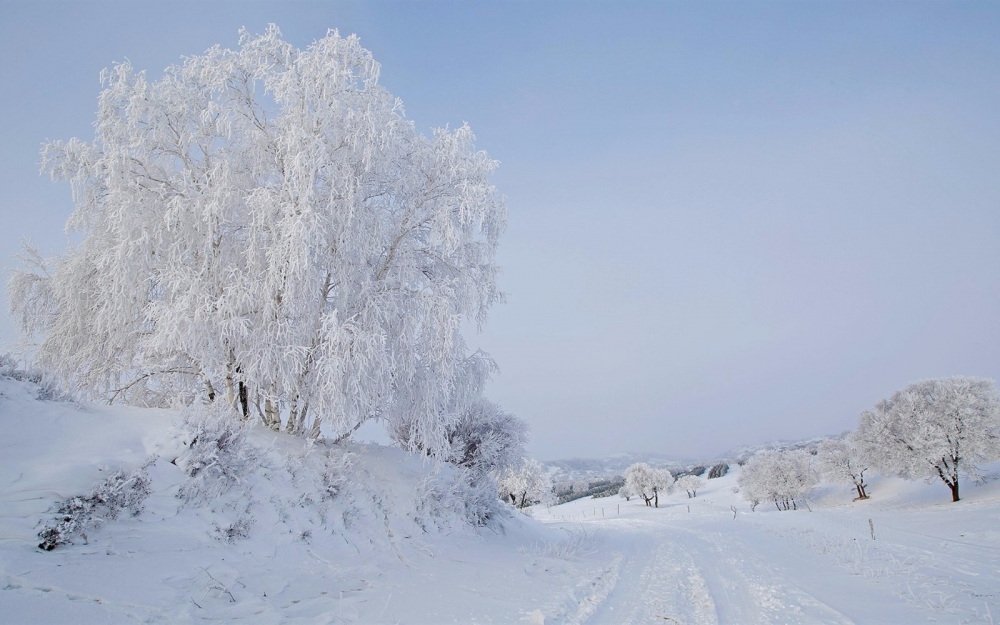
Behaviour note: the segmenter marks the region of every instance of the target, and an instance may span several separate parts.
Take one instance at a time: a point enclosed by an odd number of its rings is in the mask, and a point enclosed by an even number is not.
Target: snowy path
[[[863,540],[870,529],[849,510],[777,513],[739,513],[737,518],[721,506],[695,500],[690,505],[671,502],[658,509],[623,504],[621,513],[609,518],[593,514],[594,501],[567,504],[537,516],[540,520],[601,535],[601,552],[620,561],[616,581],[585,622],[595,625],[658,623],[712,624],[791,623],[844,623],[993,622],[1000,588],[1000,568],[981,553],[963,552],[971,547],[946,538],[935,543],[914,532],[885,529],[880,541]],[[917,513],[910,520],[927,520]],[[982,522],[990,524],[988,511]]]

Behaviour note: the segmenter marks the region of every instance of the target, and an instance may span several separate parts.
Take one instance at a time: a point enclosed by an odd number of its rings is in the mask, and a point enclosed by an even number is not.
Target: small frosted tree
[[[473,402],[448,429],[447,438],[449,448],[445,459],[450,462],[479,472],[500,475],[508,469],[521,464],[525,455],[525,445],[527,441],[527,423],[510,413],[502,410],[498,404],[484,399],[480,399]]]
[[[738,479],[739,489],[754,510],[762,501],[771,500],[779,510],[790,510],[797,509],[797,501],[806,496],[818,480],[815,471],[811,468],[808,454],[800,450],[770,450],[757,453],[746,462]]]
[[[869,498],[865,476],[869,464],[863,460],[856,435],[853,433],[842,439],[833,439],[824,441],[818,446],[817,453],[818,467],[824,478],[833,483],[850,484],[855,487],[857,494],[855,501]]]
[[[446,454],[449,425],[463,410],[455,406],[469,353],[459,329],[466,318],[484,324],[489,308],[500,299],[494,253],[507,216],[503,200],[487,179],[498,163],[473,147],[474,136],[468,126],[421,136],[404,116],[401,102],[379,84],[379,66],[355,36],[343,38],[334,30],[301,51],[286,43],[273,25],[262,36],[241,35],[239,50],[213,47],[152,81],[125,62],[103,72],[94,141],[53,142],[44,147],[42,163],[54,180],[70,182],[76,207],[66,226],[82,239],[61,256],[46,260],[32,254],[8,284],[12,312],[26,339],[37,340],[37,361],[94,398],[157,406],[223,399],[246,419],[258,418],[269,427],[317,437],[322,425],[338,441],[371,419],[381,420],[391,432],[405,419],[406,446]]]
[[[634,495],[629,489],[627,485],[622,485],[618,491],[618,495],[626,499],[626,501],[630,501],[630,498]]]
[[[676,484],[676,488],[686,491],[688,497],[693,498],[697,496],[697,490],[703,486],[704,482],[698,475],[688,474],[677,479]]]
[[[625,471],[625,487],[630,492],[642,497],[647,506],[658,507],[658,496],[661,492],[665,493],[674,481],[673,476],[665,469],[652,468],[649,464],[640,462],[632,465]]]
[[[552,482],[545,473],[542,465],[535,459],[526,459],[523,463],[504,472],[499,480],[500,494],[501,498],[509,500],[511,504],[520,509],[539,503],[548,503],[552,498]]]
[[[959,480],[961,475],[978,475],[978,464],[1000,459],[1000,403],[993,380],[967,377],[954,377],[913,383],[862,413],[857,433],[863,456],[879,471],[911,479],[941,480],[951,491],[953,501],[960,501]]]

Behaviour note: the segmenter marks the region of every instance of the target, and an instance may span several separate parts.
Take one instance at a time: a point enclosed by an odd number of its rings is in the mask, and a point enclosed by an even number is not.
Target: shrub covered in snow
[[[471,525],[498,528],[500,523],[510,515],[509,510],[497,496],[497,482],[491,475],[461,467],[450,467],[442,464],[436,472],[430,474],[419,483],[415,496],[415,520],[425,527],[428,520],[438,524],[447,524],[450,518],[458,518]]]
[[[151,491],[150,480],[147,470],[152,460],[134,470],[119,469],[114,472],[87,495],[74,497],[63,502],[58,507],[56,517],[44,526],[38,535],[40,540],[39,547],[47,551],[72,541],[75,537],[81,536],[87,541],[87,532],[98,529],[105,521],[118,519],[122,511],[127,511],[133,516],[137,516],[144,510],[144,503]]]
[[[15,359],[8,354],[0,355],[0,377],[4,377],[19,381],[32,383],[36,388],[36,398],[43,401],[72,401],[72,397],[62,392],[53,380],[45,376],[42,372],[35,369],[25,369],[20,366]]]
[[[525,445],[527,441],[527,424],[516,416],[503,410],[494,402],[479,398],[470,405],[448,429],[447,438],[449,447],[444,459],[459,466],[498,476],[508,469],[521,463],[525,455]]]
[[[178,491],[178,497],[188,502],[202,502],[210,500],[230,490],[233,486],[243,483],[257,467],[261,454],[247,439],[247,426],[233,417],[228,406],[220,402],[208,406],[204,405],[191,406],[183,414],[182,429],[186,437],[187,449],[173,462],[187,473],[188,478]]]
[[[238,540],[247,538],[252,527],[257,521],[251,513],[251,508],[254,502],[250,501],[238,516],[236,520],[229,524],[222,526],[216,524],[215,529],[215,536],[218,540],[232,544]]]

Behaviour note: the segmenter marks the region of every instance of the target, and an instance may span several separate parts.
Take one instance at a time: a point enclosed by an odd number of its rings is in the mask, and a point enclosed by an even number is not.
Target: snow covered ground
[[[994,623],[1000,613],[1000,485],[996,480],[983,485],[966,484],[962,502],[952,503],[945,485],[877,478],[871,487],[872,500],[852,502],[847,488],[828,486],[818,488],[808,508],[782,513],[762,503],[753,513],[733,490],[739,469],[718,480],[711,480],[695,499],[676,493],[660,501],[660,508],[650,508],[634,497],[629,503],[617,498],[580,500],[536,512],[537,519],[589,533],[616,565],[598,593],[590,623],[909,623],[921,622]]]
[[[399,451],[378,446],[304,449],[301,440],[257,428],[249,439],[261,452],[261,466],[230,491],[201,505],[185,504],[176,495],[186,478],[177,460],[184,444],[177,413],[36,400],[33,385],[0,378],[0,618],[2,623],[97,623],[239,621],[264,623],[996,623],[1000,618],[1000,481],[964,485],[964,501],[953,504],[944,485],[886,479],[873,481],[870,501],[851,502],[848,488],[821,486],[806,509],[780,513],[762,503],[753,514],[734,490],[738,470],[707,484],[694,500],[679,492],[662,498],[658,510],[618,498],[588,499],[532,511],[534,520],[515,514],[501,531],[464,525],[444,494],[448,474]],[[59,501],[88,492],[114,469],[139,467],[150,457],[152,493],[139,517],[121,516],[73,543],[48,552],[38,549],[37,534]],[[352,481],[327,498],[310,479],[333,458],[349,467]],[[244,520],[245,537],[226,532]]]

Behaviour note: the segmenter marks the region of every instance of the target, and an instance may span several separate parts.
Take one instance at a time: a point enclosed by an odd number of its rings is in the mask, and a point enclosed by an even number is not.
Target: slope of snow
[[[96,623],[237,621],[269,623],[842,623],[995,623],[1000,613],[1000,481],[963,485],[963,501],[953,504],[943,484],[873,478],[870,501],[852,502],[852,488],[821,484],[806,507],[782,513],[762,503],[753,513],[735,490],[740,469],[707,483],[694,499],[677,492],[662,497],[658,509],[616,497],[578,500],[556,507],[531,509],[532,519],[513,512],[501,530],[468,526],[449,493],[453,471],[382,446],[306,447],[301,440],[257,428],[249,439],[261,453],[260,469],[248,472],[230,491],[203,504],[184,503],[176,494],[187,478],[182,468],[187,441],[176,412],[37,401],[33,385],[0,378],[0,557],[0,623]],[[138,518],[124,515],[71,544],[46,552],[39,549],[37,534],[61,500],[86,493],[118,467],[137,468],[149,459],[152,493]],[[316,480],[328,466],[343,467],[344,482],[329,496]],[[226,534],[243,520],[246,537]]]
[[[502,530],[474,528],[463,522],[441,490],[449,485],[448,467],[437,467],[394,449],[376,446],[349,447],[350,481],[335,498],[323,500],[311,481],[310,464],[321,463],[328,450],[319,445],[304,449],[303,441],[258,428],[249,437],[263,452],[262,468],[225,495],[203,505],[185,505],[175,496],[186,475],[172,462],[184,450],[178,415],[173,412],[37,401],[30,385],[0,378],[0,420],[6,434],[0,442],[0,621],[7,623],[90,623],[179,622],[247,619],[253,622],[435,623],[519,622],[544,606],[550,615],[566,611],[566,591],[601,572],[599,561],[585,561],[558,550],[570,534],[512,513]],[[153,492],[138,518],[119,517],[71,545],[40,551],[37,534],[60,500],[87,492],[114,468],[139,466],[150,456],[159,456],[149,469]],[[228,541],[224,529],[249,518],[249,536]]]

